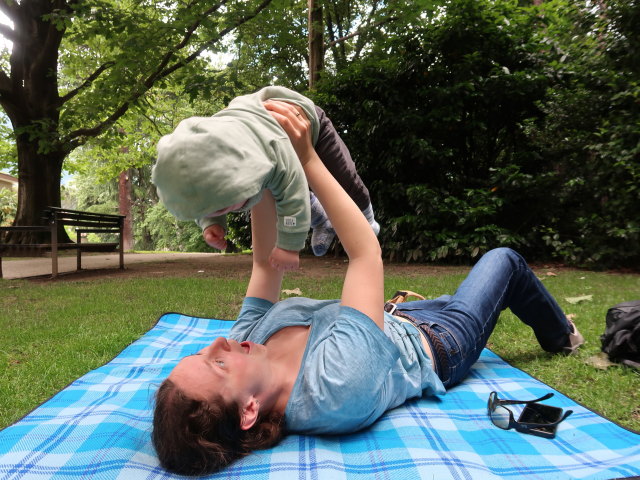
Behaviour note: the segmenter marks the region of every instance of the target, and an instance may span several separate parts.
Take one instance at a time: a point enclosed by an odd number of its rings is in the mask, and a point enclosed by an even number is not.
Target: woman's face
[[[183,358],[171,373],[169,377],[176,385],[180,389],[193,398],[211,399],[216,394],[221,396],[226,403],[235,402],[242,404],[252,396],[257,396],[266,389],[272,379],[272,374],[269,360],[267,356],[267,348],[263,345],[245,341],[240,343],[234,340],[218,337],[214,342],[194,355]]]

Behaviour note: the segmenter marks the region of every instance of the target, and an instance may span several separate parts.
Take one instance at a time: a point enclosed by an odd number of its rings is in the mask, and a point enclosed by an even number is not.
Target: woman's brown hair
[[[225,404],[221,397],[204,400],[193,399],[184,394],[171,380],[166,379],[157,390],[153,423],[152,441],[162,466],[172,472],[187,475],[199,475],[218,471],[237,459],[246,456],[254,450],[269,448],[279,442],[283,434],[283,415],[272,413],[260,415],[254,426],[248,430],[241,430],[240,425],[240,408],[238,404]]]

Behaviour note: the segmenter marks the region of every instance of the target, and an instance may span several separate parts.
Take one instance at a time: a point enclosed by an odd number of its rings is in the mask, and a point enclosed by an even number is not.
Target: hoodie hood
[[[258,195],[273,167],[267,147],[263,142],[259,141],[243,121],[229,116],[215,117],[193,117],[182,121],[172,134],[162,137],[157,146],[158,158],[152,172],[152,181],[156,186],[160,199],[169,211],[180,220],[189,220],[198,219],[216,211]]]

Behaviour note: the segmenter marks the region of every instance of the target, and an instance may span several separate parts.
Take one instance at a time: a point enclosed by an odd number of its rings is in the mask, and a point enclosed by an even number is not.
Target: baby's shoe
[[[311,227],[313,230],[311,240],[311,244],[314,255],[319,256],[325,255],[329,249],[336,235],[335,231],[332,226],[322,205],[313,192],[310,192],[311,222]],[[380,226],[376,220],[375,222],[373,209],[371,203],[362,212],[372,228],[376,237],[380,231]]]
[[[330,247],[336,235],[335,231],[331,226],[330,222],[326,221],[324,224],[314,227],[312,232],[311,243],[312,249],[315,256],[322,256],[326,254]]]
[[[319,256],[325,255],[329,249],[336,235],[322,205],[315,195],[311,191],[310,196],[311,218],[311,226],[312,230],[311,244],[314,255]]]
[[[565,347],[563,347],[562,352],[566,355],[573,355],[577,351],[579,347],[585,343],[584,338],[580,333],[574,323],[570,320],[568,320],[572,331],[569,335],[567,343]]]

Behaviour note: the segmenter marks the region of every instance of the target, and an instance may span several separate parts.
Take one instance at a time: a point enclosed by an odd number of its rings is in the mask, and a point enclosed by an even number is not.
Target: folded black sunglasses
[[[539,402],[546,400],[552,397],[554,393],[549,393],[537,399],[525,401],[515,400],[503,400],[498,398],[497,392],[493,391],[489,396],[487,407],[488,414],[494,425],[502,429],[507,430],[513,428],[520,432],[540,436],[546,438],[554,438],[557,426],[574,412],[570,410],[563,413],[562,408],[539,404]],[[515,420],[512,411],[504,406],[516,404],[526,404],[518,421]]]

